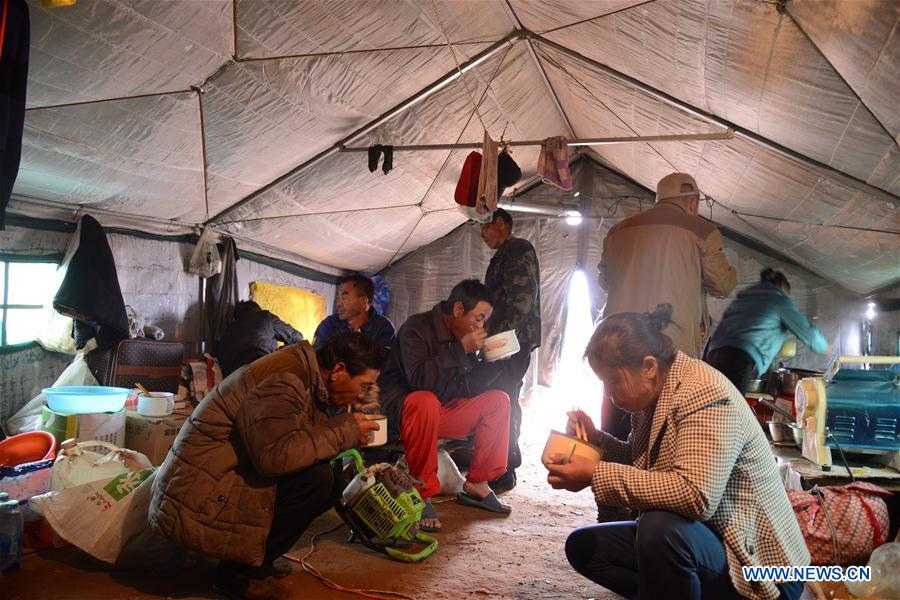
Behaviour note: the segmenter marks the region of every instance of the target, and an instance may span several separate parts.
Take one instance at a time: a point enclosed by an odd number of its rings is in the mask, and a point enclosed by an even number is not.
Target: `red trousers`
[[[510,411],[508,394],[498,390],[490,390],[472,398],[455,398],[444,404],[430,391],[415,391],[406,396],[401,413],[401,435],[411,476],[424,482],[418,489],[423,498],[429,498],[440,491],[437,455],[439,438],[456,439],[465,438],[474,432],[474,456],[466,479],[473,482],[490,481],[506,473],[507,461]]]

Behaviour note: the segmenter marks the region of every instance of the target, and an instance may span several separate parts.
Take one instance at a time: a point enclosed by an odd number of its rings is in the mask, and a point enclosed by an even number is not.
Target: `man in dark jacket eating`
[[[484,285],[475,279],[462,281],[454,287],[448,299],[435,305],[430,311],[411,316],[401,327],[383,373],[378,382],[383,412],[388,416],[389,436],[402,438],[411,476],[423,482],[418,490],[426,502],[421,523],[423,531],[440,531],[441,523],[429,498],[440,490],[437,469],[438,438],[459,439],[474,433],[474,455],[463,491],[458,497],[459,502],[497,512],[508,513],[511,509],[497,498],[487,483],[506,472],[509,425],[509,399],[504,391],[491,390],[476,395],[469,392],[468,375],[477,364],[475,353],[484,345],[485,323],[491,316],[492,297]]]

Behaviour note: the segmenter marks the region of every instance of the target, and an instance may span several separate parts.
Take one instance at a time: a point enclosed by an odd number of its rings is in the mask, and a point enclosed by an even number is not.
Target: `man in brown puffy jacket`
[[[259,359],[235,371],[204,398],[180,432],[157,476],[149,513],[153,529],[187,549],[221,559],[214,584],[217,591],[235,598],[290,598],[290,593],[275,578],[291,571],[274,567],[274,560],[290,549],[315,517],[331,508],[339,490],[329,460],[340,452],[364,444],[370,431],[379,427],[358,413],[347,413],[338,409],[367,397],[383,365],[383,350],[369,337],[356,332],[336,337],[317,352],[305,341]]]

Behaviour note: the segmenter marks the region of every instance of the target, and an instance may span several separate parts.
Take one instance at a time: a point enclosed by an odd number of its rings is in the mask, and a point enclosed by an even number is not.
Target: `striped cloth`
[[[573,183],[569,168],[569,157],[567,141],[565,137],[559,136],[543,140],[539,157],[537,172],[545,183],[549,183],[567,191],[573,189]]]

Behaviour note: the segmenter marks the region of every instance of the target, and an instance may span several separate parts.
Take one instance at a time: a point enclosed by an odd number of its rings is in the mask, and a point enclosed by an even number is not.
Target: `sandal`
[[[508,514],[512,511],[511,507],[503,505],[493,490],[486,497],[479,498],[464,491],[457,494],[457,502],[464,505],[478,507],[493,512],[503,514]]]
[[[439,519],[438,514],[430,499],[424,499],[424,507],[422,512],[421,519]],[[420,520],[419,530],[429,533],[440,533],[442,526],[434,527],[422,525]]]

